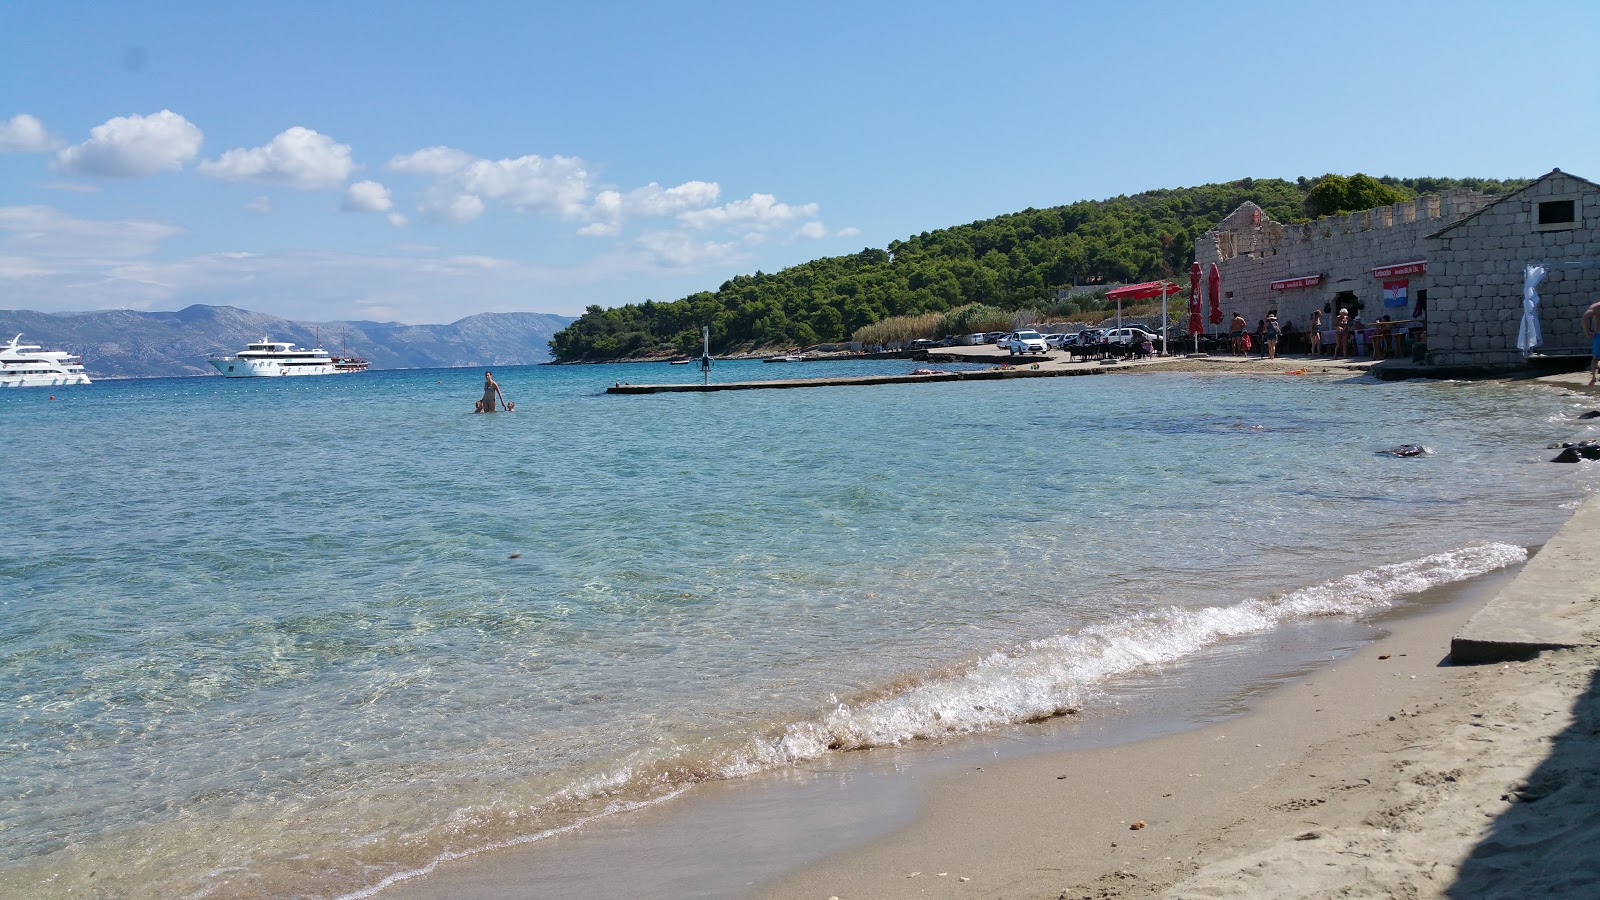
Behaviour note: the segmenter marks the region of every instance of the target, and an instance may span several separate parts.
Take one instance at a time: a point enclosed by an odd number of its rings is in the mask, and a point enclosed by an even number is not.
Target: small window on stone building
[[[1576,198],[1542,201],[1536,204],[1535,231],[1549,231],[1577,228],[1580,210]]]

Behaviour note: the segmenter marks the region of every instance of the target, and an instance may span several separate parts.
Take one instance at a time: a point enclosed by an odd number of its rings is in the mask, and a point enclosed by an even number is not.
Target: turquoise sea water
[[[667,798],[703,779],[735,777],[846,750],[1005,728],[1070,706],[1092,708],[1108,680],[1311,616],[1359,616],[1404,603],[1407,594],[1514,563],[1556,529],[1596,477],[1595,465],[1548,465],[1548,442],[1596,435],[1573,415],[1591,406],[1560,391],[1501,385],[1158,375],[624,397],[602,394],[615,381],[698,380],[691,366],[497,368],[517,414],[471,415],[482,371],[433,370],[290,379],[159,379],[0,394],[7,459],[0,494],[10,515],[0,572],[0,896],[261,896],[358,894],[453,855],[527,839]],[[908,362],[718,365],[716,380],[907,371]],[[1401,460],[1375,452],[1404,442],[1427,445],[1430,456]]]

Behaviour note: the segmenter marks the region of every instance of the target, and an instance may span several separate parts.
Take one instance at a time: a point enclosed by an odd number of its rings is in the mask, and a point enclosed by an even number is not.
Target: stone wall
[[[1535,352],[1551,355],[1588,355],[1589,347],[1578,320],[1589,304],[1600,300],[1600,186],[1557,170],[1484,209],[1481,213],[1442,229],[1432,236],[1429,258],[1433,289],[1429,296],[1429,362],[1436,365],[1515,366],[1524,362],[1516,343],[1522,317],[1524,270],[1528,264],[1544,265],[1549,272],[1538,288],[1543,343]],[[1540,231],[1535,222],[1539,202],[1574,199],[1576,220],[1571,227]]]
[[[1226,318],[1238,311],[1252,328],[1269,310],[1276,309],[1281,324],[1293,323],[1299,330],[1308,326],[1312,310],[1324,310],[1323,327],[1331,329],[1333,313],[1353,299],[1362,319],[1370,322],[1387,313],[1397,320],[1408,318],[1418,290],[1432,290],[1432,273],[1408,276],[1411,301],[1403,310],[1382,308],[1382,281],[1371,274],[1373,267],[1429,258],[1426,236],[1483,208],[1491,199],[1476,191],[1460,189],[1372,210],[1325,218],[1302,224],[1286,225],[1270,219],[1253,203],[1245,203],[1196,241],[1195,259],[1205,268],[1215,261],[1222,279],[1222,310]],[[1270,290],[1273,281],[1321,274],[1318,285],[1281,291]]]

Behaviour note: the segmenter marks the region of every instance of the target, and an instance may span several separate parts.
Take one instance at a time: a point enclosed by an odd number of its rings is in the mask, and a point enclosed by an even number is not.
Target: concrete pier
[[[1037,369],[1025,367],[920,375],[885,375],[771,380],[702,384],[634,384],[620,383],[605,390],[607,394],[700,393],[723,391],[901,384],[936,382],[1003,380],[1021,378],[1064,377],[1098,374],[1122,367],[1118,365],[1042,366]]]
[[[1596,608],[1600,608],[1600,541],[1600,497],[1585,500],[1573,516],[1525,566],[1512,583],[1467,622],[1451,642],[1450,659],[1456,663],[1482,663],[1531,658],[1543,650],[1600,644],[1600,634],[1591,630]]]

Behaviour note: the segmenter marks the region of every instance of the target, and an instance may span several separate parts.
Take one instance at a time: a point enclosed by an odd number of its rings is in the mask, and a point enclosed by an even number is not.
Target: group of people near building
[[[1234,313],[1228,329],[1232,354],[1242,356],[1257,352],[1269,359],[1276,359],[1280,343],[1290,352],[1308,352],[1315,357],[1330,351],[1333,356],[1370,356],[1375,360],[1396,357],[1401,351],[1401,325],[1387,315],[1368,325],[1346,308],[1341,308],[1334,317],[1331,329],[1324,329],[1323,310],[1312,310],[1309,326],[1303,331],[1290,322],[1280,322],[1276,309],[1269,310],[1265,318],[1259,320],[1253,332],[1248,330],[1247,322],[1239,312]],[[1325,332],[1330,332],[1331,342],[1324,340]]]

